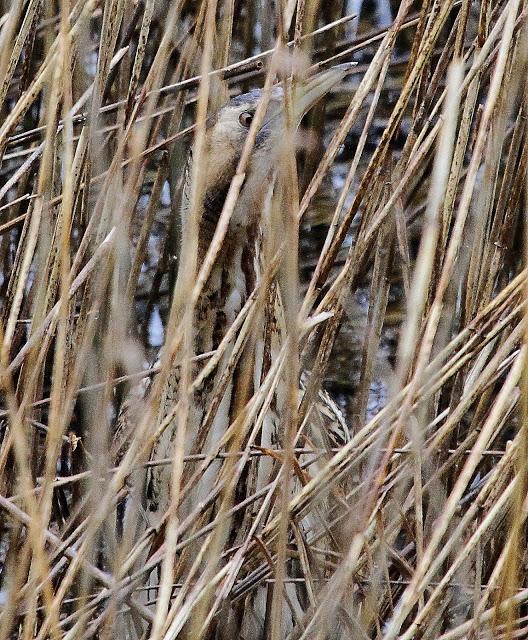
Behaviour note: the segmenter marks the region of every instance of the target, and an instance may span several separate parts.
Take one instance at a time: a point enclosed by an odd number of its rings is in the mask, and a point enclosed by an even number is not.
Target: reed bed
[[[274,640],[528,638],[528,563],[525,520],[528,514],[528,405],[526,295],[528,4],[527,0],[326,2],[315,0],[61,0],[0,1],[0,322],[2,403],[0,417],[0,639],[114,638]],[[249,173],[253,146],[249,140],[227,193],[216,233],[201,258],[198,253],[208,118],[231,96],[281,80],[290,90],[315,71],[353,60],[358,65],[304,119],[298,134],[286,114],[285,143],[277,152],[275,190],[270,197],[271,225],[257,217],[257,242],[246,247],[251,262],[260,242],[262,264],[252,289],[210,352],[196,350],[197,310],[232,231],[230,219]],[[183,231],[180,212],[187,154],[192,145],[191,212]],[[149,473],[163,480],[156,515],[146,497]],[[175,442],[165,457],[152,453],[169,430]]]

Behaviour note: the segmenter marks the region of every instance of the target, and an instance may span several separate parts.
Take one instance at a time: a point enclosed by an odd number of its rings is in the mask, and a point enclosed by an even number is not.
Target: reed
[[[526,528],[528,509],[527,223],[528,4],[527,0],[326,2],[315,0],[60,0],[0,0],[0,640],[109,638],[290,640],[528,638]],[[229,97],[263,87],[262,99],[222,200],[220,217],[205,247],[201,245],[208,159],[207,132],[215,112]],[[245,288],[237,305],[214,284],[231,265],[224,255],[233,235],[273,86],[279,80],[284,86],[283,135],[274,152],[273,179],[244,238]],[[298,131],[294,116],[296,88],[316,73],[347,61],[357,63],[304,118]],[[153,476],[159,484],[155,507],[148,491]]]

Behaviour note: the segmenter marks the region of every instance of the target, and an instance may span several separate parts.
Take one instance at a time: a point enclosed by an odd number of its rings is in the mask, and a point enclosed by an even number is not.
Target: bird
[[[194,352],[198,354],[214,351],[259,280],[258,248],[265,241],[266,228],[261,218],[266,198],[273,189],[280,142],[285,130],[283,84],[279,83],[272,87],[268,106],[256,136],[243,184],[220,251],[195,310]],[[232,98],[207,120],[205,139],[204,187],[197,246],[198,264],[202,262],[210,244],[253,119],[263,95],[263,89],[254,89]],[[217,415],[211,422],[209,433],[203,433],[200,426],[210,407],[210,397],[217,392],[218,381],[223,369],[220,362],[216,374],[205,381],[195,397],[189,432],[188,453],[198,451],[219,441],[233,418],[232,408],[234,391],[232,383],[226,387]],[[296,128],[308,110],[352,71],[354,63],[346,63],[318,72],[296,84],[291,107],[293,124]],[[148,511],[163,513],[169,504],[170,466],[153,467],[148,480]],[[118,444],[114,461],[118,462],[132,430],[131,425],[134,404],[147,393],[148,385],[143,381],[132,390],[120,413],[115,439]],[[157,420],[158,427],[174,407],[178,393],[178,370],[176,366],[169,376],[162,393]],[[191,147],[185,170],[180,212],[183,243],[191,204],[191,183],[193,156]],[[176,425],[168,424],[153,448],[151,455],[153,460],[172,457]],[[320,396],[322,415],[347,438],[344,420],[338,414],[338,408],[322,390]],[[269,289],[275,297],[274,305],[280,304],[280,294],[275,283]],[[256,372],[259,364],[255,361],[253,367]],[[279,316],[280,312],[275,308],[273,313]],[[274,324],[281,324],[277,316]]]
[[[285,132],[285,92],[282,83],[272,86],[268,107],[257,133],[242,187],[218,255],[194,309],[194,354],[203,354],[215,351],[252,293],[263,283],[263,247],[270,232],[269,206],[276,183],[279,148]],[[185,456],[230,449],[224,435],[278,358],[285,334],[285,322],[279,278],[268,282],[260,320],[252,328],[251,349],[237,351],[236,337],[230,342],[215,368],[195,390],[186,429]],[[200,163],[204,184],[197,244],[197,265],[202,263],[210,245],[257,108],[263,97],[263,90],[255,89],[232,98],[206,121],[204,160]],[[177,404],[180,373],[177,358],[159,395],[156,421],[152,428],[161,432],[150,453],[151,462],[144,482],[143,511],[138,520],[146,520],[157,532],[150,553],[163,543],[165,523],[171,502],[171,465],[155,463],[174,457],[178,425],[174,411]],[[329,449],[346,443],[350,438],[347,424],[336,404],[324,390],[320,389],[308,415],[309,426],[303,429],[304,443]],[[325,70],[296,83],[291,106],[293,127],[297,128],[306,112],[354,68],[352,62]],[[222,461],[216,459],[201,473],[198,464],[186,464],[181,482],[185,496],[177,506],[180,519],[188,516],[195,505],[205,504],[222,474]],[[236,449],[250,445],[264,450],[279,449],[285,445],[279,428],[286,398],[278,387],[258,430],[250,426]],[[118,465],[134,430],[134,424],[144,398],[148,401],[149,383],[145,380],[132,388],[120,411],[115,432],[114,464]],[[276,461],[272,457],[262,456],[251,460],[242,482],[237,483],[235,500],[241,501],[266,486],[272,478]],[[181,242],[186,243],[186,226],[191,206],[193,155],[191,147],[185,169],[180,211]],[[217,506],[212,501],[200,517],[200,523],[213,517]],[[228,539],[234,545],[246,534],[234,525]],[[299,399],[303,398],[307,373],[303,370],[299,385]],[[201,371],[198,363],[192,371],[195,378]],[[156,577],[150,576],[150,585],[156,584]],[[186,568],[180,565],[180,576]]]
[[[271,228],[270,209],[276,183],[280,149],[286,130],[284,85],[280,82],[271,88],[267,108],[256,135],[241,189],[218,254],[194,309],[194,354],[215,353],[253,292],[263,288],[264,249],[269,234],[278,231]],[[276,277],[266,282],[259,321],[254,322],[246,345],[241,349],[235,335],[209,375],[205,376],[194,392],[186,430],[185,455],[229,450],[225,434],[276,362],[285,339],[285,321],[280,279]],[[265,92],[254,89],[231,98],[207,119],[204,150],[200,168],[203,185],[196,250],[198,267],[202,264],[211,243],[256,112]],[[150,453],[151,460],[145,481],[143,518],[157,531],[150,554],[163,542],[165,521],[171,505],[171,466],[155,462],[173,458],[178,427],[175,411],[179,397],[180,365],[177,356],[162,388],[152,429],[161,432]],[[347,423],[337,405],[324,390],[320,390],[308,413],[308,426],[303,429],[304,442],[316,447],[340,446],[350,439]],[[351,72],[354,62],[318,72],[295,83],[290,106],[290,126],[296,129],[309,109]],[[195,505],[204,505],[222,474],[222,461],[216,459],[201,473],[198,464],[185,466],[181,485],[185,496],[177,506],[180,519],[189,515]],[[264,413],[258,430],[251,425],[238,443],[237,450],[249,445],[265,450],[279,449],[285,445],[279,428],[285,400],[279,386]],[[135,420],[149,394],[149,380],[143,380],[131,389],[121,408],[114,436],[114,464],[119,463],[134,432]],[[276,459],[267,455],[251,459],[242,482],[237,483],[235,501],[241,501],[268,484],[273,476]],[[191,147],[185,168],[180,210],[181,243],[188,242],[186,226],[190,215],[194,155]],[[197,526],[212,518],[218,506],[213,502],[204,507]],[[228,538],[234,549],[246,533],[234,524]],[[299,400],[304,396],[308,373],[304,370],[299,380]],[[201,374],[201,363],[193,368],[193,378]],[[185,564],[182,560],[179,575],[183,575]],[[151,574],[150,586],[157,583]]]
[[[272,86],[269,102],[256,136],[243,184],[218,256],[195,310],[194,352],[198,354],[214,351],[262,276],[261,254],[267,233],[272,233],[265,221],[265,208],[276,181],[276,170],[281,140],[285,133],[285,93],[283,83]],[[204,186],[198,235],[198,265],[202,263],[211,241],[258,105],[263,97],[263,89],[253,89],[230,100],[208,119],[205,140]],[[232,347],[218,365],[216,375],[210,376],[196,393],[188,427],[187,453],[196,453],[209,450],[220,440],[242,404],[236,370],[225,388],[215,416],[210,419],[207,433],[203,428],[203,422],[209,412],[212,397],[218,398],[219,384]],[[307,111],[351,71],[355,64],[347,63],[323,70],[297,82],[294,89],[291,107],[291,120],[296,129]],[[148,486],[150,511],[164,513],[171,499],[167,492],[170,467],[153,467]],[[270,339],[276,343],[268,348],[277,353],[282,340],[280,326],[283,322],[280,298],[280,286],[274,281],[270,287],[267,322],[277,334]],[[185,227],[191,205],[191,183],[193,156],[191,147],[186,167],[180,215],[183,241],[185,243]],[[176,400],[178,377],[176,371],[170,378],[163,393],[158,418],[158,426],[172,409]],[[151,452],[154,459],[171,457],[176,426],[168,426]],[[256,354],[250,354],[252,374],[255,380],[263,375],[264,330],[255,343]],[[335,404],[322,391],[320,397],[325,423],[337,424],[344,434],[344,420],[337,418],[328,420],[328,415],[337,416]],[[277,445],[279,438],[274,434],[267,439],[260,435],[261,445]],[[210,489],[211,482],[201,477],[204,497]],[[210,469],[211,477],[215,475],[214,469]]]

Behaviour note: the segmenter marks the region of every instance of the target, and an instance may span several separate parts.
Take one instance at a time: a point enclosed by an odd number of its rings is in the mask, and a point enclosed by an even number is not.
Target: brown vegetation
[[[317,0],[0,0],[0,384],[0,638],[300,639],[528,638],[528,582],[525,521],[528,513],[528,393],[525,300],[528,289],[526,268],[528,0],[328,2]],[[208,352],[195,349],[208,302],[204,295],[232,232],[232,215],[251,169],[252,140],[238,160],[214,235],[198,255],[209,118],[230,96],[264,86],[263,100],[279,79],[285,86],[284,144],[277,148],[275,188],[268,201],[269,226],[260,209],[244,257],[255,265],[253,286]],[[356,69],[305,117],[299,134],[290,116],[296,87],[318,70],[353,60]],[[153,472],[167,484],[164,504],[155,515],[144,487]],[[194,149],[187,221],[179,216],[189,146]],[[155,454],[157,441],[171,429],[167,459]],[[375,20],[375,9],[394,19],[389,27]],[[362,11],[356,25],[347,13],[354,4]]]

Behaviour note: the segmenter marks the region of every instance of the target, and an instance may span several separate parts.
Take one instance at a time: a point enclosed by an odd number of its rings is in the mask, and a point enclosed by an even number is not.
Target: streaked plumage
[[[273,189],[278,145],[283,127],[283,90],[279,84],[273,88],[263,124],[258,132],[243,186],[230,223],[230,227],[212,272],[196,308],[195,353],[209,352],[215,349],[259,279],[259,256],[264,233],[263,208]],[[207,131],[204,200],[199,234],[198,265],[202,260],[210,243],[244,144],[251,121],[262,95],[260,89],[233,98],[208,120]],[[215,393],[228,355],[226,355],[214,374],[206,380],[196,395],[188,427],[187,453],[207,451],[220,439],[233,418],[233,395],[237,392],[232,379],[224,392],[221,405],[206,434],[199,429],[210,406],[210,399]],[[298,93],[294,106],[297,122],[310,106],[348,72],[348,65],[319,74],[307,82]],[[155,520],[162,516],[170,501],[169,489],[171,468],[167,465],[153,468],[149,475],[147,505]],[[348,433],[338,407],[321,391],[318,402],[319,418],[314,421],[327,426],[329,438],[325,441],[331,446],[348,439]],[[137,387],[125,402],[119,421],[116,453],[124,449],[138,400],[145,391]],[[280,347],[284,322],[279,290],[274,285],[270,290],[268,325],[272,319],[273,352]],[[161,423],[177,402],[178,373],[176,369],[170,374],[162,394],[157,423]],[[152,459],[171,458],[176,430],[174,420],[164,431],[152,451]],[[181,212],[185,238],[185,222],[190,204],[192,149],[186,167]],[[263,435],[259,442],[265,446],[279,445],[280,436],[276,434]],[[210,490],[211,481],[204,480],[200,496]],[[262,371],[262,364],[255,361],[253,369]]]
[[[269,232],[269,211],[276,175],[277,151],[284,126],[282,113],[283,91],[279,84],[274,89],[246,171],[246,178],[233,213],[228,231],[210,276],[195,309],[195,353],[206,353],[216,349],[245,302],[260,280],[262,247]],[[284,340],[285,322],[279,282],[273,281],[267,289],[262,316],[254,329],[253,352],[243,354],[234,370],[225,371],[234,347],[232,342],[215,369],[195,393],[187,427],[186,455],[213,451],[246,401],[260,385],[264,375],[277,358]],[[258,89],[231,100],[208,121],[206,146],[205,187],[199,232],[198,261],[200,265],[210,243],[244,144],[252,118],[262,94]],[[311,409],[303,437],[316,446],[328,448],[338,446],[349,439],[348,429],[339,409],[327,394],[321,391]],[[258,433],[243,433],[241,445],[251,444],[265,448],[280,448],[284,445],[279,429],[285,398],[279,388],[272,400]],[[147,486],[146,507],[152,524],[159,522],[170,503],[171,465],[161,465],[150,468]],[[211,492],[218,479],[222,462],[217,460],[188,486],[194,467],[186,464],[183,482],[188,488],[186,501],[179,506],[180,517],[184,517]],[[294,107],[297,123],[309,107],[350,70],[342,67],[319,74],[311,79],[296,93]],[[116,463],[126,447],[144,390],[138,386],[123,405],[116,434]],[[264,456],[251,461],[243,487],[237,488],[237,499],[242,500],[268,483],[275,464],[272,458]],[[163,390],[153,432],[173,409],[178,399],[178,368],[170,373]],[[173,457],[177,426],[175,418],[167,426],[153,448],[151,455],[152,461]],[[191,151],[186,169],[181,211],[184,242],[186,217],[190,207]],[[232,545],[245,534],[235,527],[230,535]],[[251,371],[251,380],[242,379],[242,372]],[[203,512],[202,523],[214,512]],[[299,380],[301,400],[304,392],[303,381]],[[203,364],[195,367],[195,375]]]

